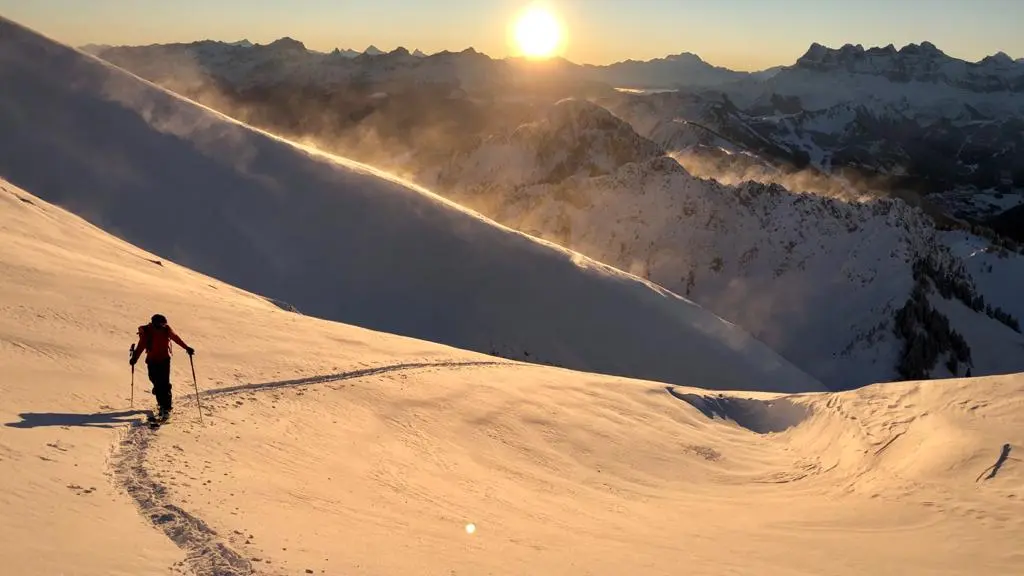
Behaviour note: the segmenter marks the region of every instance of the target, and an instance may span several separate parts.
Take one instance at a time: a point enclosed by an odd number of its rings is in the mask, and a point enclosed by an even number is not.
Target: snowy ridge
[[[0,23],[0,58],[6,87],[0,119],[8,127],[0,139],[0,175],[145,248],[237,286],[291,304],[303,313],[507,357],[601,372],[732,389],[756,379],[762,389],[795,390],[820,389],[821,385],[732,324],[659,287],[553,245],[510,230],[434,195],[362,165],[297,147],[184,100],[94,58],[56,44],[9,23]]]
[[[901,201],[888,199],[851,202],[809,194],[793,193],[779,186],[747,182],[732,186],[694,177],[671,158],[642,154],[651,144],[644,139],[615,137],[618,142],[634,142],[634,159],[594,174],[585,169],[556,181],[538,182],[533,177],[535,165],[522,164],[528,153],[495,152],[486,143],[441,178],[451,196],[514,228],[547,239],[653,281],[691,299],[744,328],[832,388],[848,388],[899,377],[894,371],[904,343],[893,332],[893,317],[915,287],[911,268],[918,259],[931,258],[948,268],[963,268],[961,256],[950,251],[929,217]],[[973,375],[1024,371],[1024,358],[1018,352],[1024,341],[1021,335],[989,317],[964,308],[952,323],[954,329],[968,336],[974,354]],[[1011,296],[984,283],[978,287],[986,298],[1009,312]],[[562,133],[566,129],[552,117],[531,127],[537,140],[539,132]],[[1024,277],[1019,270],[1004,278],[1014,286],[1024,285]],[[619,120],[603,129],[618,135],[626,124]],[[936,378],[951,375],[940,363],[929,373]],[[508,180],[515,173],[523,179]]]

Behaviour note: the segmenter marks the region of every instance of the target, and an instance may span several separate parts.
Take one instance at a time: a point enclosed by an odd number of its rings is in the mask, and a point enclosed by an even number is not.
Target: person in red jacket
[[[194,353],[194,349],[188,346],[173,330],[168,324],[166,318],[159,313],[152,316],[150,324],[138,328],[139,340],[129,363],[134,366],[144,349],[146,353],[146,362],[148,370],[148,376],[153,385],[152,392],[155,396],[159,407],[159,418],[166,419],[172,409],[172,386],[170,381],[171,345],[172,341],[180,345],[191,357]]]

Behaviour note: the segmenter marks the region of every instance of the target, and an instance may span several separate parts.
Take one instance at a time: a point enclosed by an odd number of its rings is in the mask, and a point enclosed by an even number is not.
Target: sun
[[[564,35],[560,23],[550,10],[540,7],[532,7],[523,12],[515,23],[514,30],[514,42],[519,52],[528,58],[539,59],[548,58],[555,55],[560,50]]]

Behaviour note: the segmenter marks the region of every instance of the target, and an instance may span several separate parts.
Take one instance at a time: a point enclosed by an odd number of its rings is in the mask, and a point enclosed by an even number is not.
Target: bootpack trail
[[[172,501],[166,487],[150,473],[146,463],[149,448],[160,426],[152,428],[143,420],[122,429],[121,435],[114,448],[110,463],[115,483],[126,491],[133,500],[140,513],[186,553],[184,566],[173,567],[176,572],[183,572],[182,568],[198,576],[236,576],[257,574],[250,560],[229,546],[228,542],[204,521]],[[529,366],[521,363],[492,361],[438,361],[395,364],[296,379],[238,385],[202,391],[196,397],[218,398],[237,394],[302,387],[391,373],[431,369],[462,369],[496,367]]]

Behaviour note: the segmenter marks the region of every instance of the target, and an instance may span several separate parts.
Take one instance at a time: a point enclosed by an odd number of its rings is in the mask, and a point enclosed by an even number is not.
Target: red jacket
[[[139,326],[139,340],[132,358],[134,363],[145,349],[146,353],[146,363],[171,359],[171,340],[184,348],[188,348],[184,341],[177,335],[169,325],[159,328],[150,325]]]

